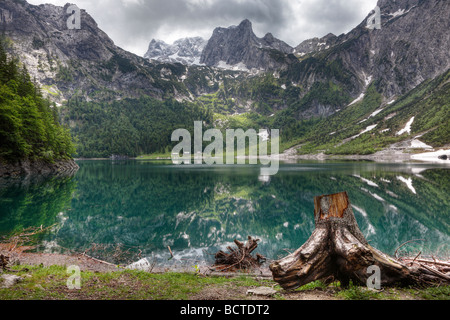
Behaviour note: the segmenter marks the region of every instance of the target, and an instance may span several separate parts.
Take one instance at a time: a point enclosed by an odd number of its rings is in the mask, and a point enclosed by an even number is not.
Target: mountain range
[[[282,41],[273,37],[272,33],[267,33],[263,38],[259,38],[254,34],[251,22],[247,18],[237,26],[233,26],[226,28],[219,27],[214,30],[211,38],[207,41],[200,37],[186,38],[177,40],[170,46],[163,41],[154,39],[150,42],[148,50],[144,57],[152,60],[156,60],[162,62],[179,62],[186,65],[201,65],[231,70],[246,71],[258,71],[275,70],[280,68],[288,62],[288,55],[294,52],[294,48]],[[286,61],[277,61],[284,54]]]
[[[164,109],[171,99],[182,105],[183,112],[202,111],[209,126],[224,129],[228,127],[249,128],[267,127],[280,128],[284,149],[296,146],[300,153],[363,154],[373,153],[403,142],[412,150],[416,139],[430,148],[448,147],[450,139],[449,127],[450,117],[449,93],[450,43],[450,2],[442,0],[378,0],[381,13],[381,29],[370,30],[366,26],[368,17],[348,33],[340,35],[330,34],[303,41],[294,48],[269,33],[260,38],[255,35],[250,20],[244,20],[237,26],[215,28],[209,41],[198,37],[181,39],[170,45],[160,40],[152,40],[146,53],[141,57],[120,48],[102,31],[88,13],[81,9],[81,30],[67,30],[67,6],[32,5],[23,0],[5,0],[0,3],[0,21],[8,52],[21,60],[47,97],[59,107],[62,122],[69,125],[82,146],[80,156],[107,156],[118,151],[127,154],[128,146],[113,147],[108,134],[92,127],[92,120],[104,117],[127,132],[132,131],[138,146],[129,155],[135,155],[167,150],[170,144],[165,138],[156,145],[145,141],[144,130],[125,114],[119,114],[117,119],[107,111],[112,103],[125,110],[144,97],[152,99]],[[147,129],[151,128],[152,114],[137,114],[149,121]],[[86,110],[93,113],[87,119]]]
[[[161,40],[157,40],[153,39],[150,43],[147,51],[143,58],[151,59],[163,62],[176,63],[181,63],[187,65],[200,64],[201,55],[203,51],[207,41],[200,37],[194,37],[190,38],[185,38],[177,40],[171,45],[168,44]]]

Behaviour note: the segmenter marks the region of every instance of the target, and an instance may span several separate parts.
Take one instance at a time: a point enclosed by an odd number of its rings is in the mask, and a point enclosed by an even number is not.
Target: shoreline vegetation
[[[68,128],[63,126],[59,123],[57,106],[44,97],[38,84],[32,80],[25,65],[22,65],[16,57],[8,57],[7,50],[8,46],[4,38],[0,37],[0,156],[0,177],[7,176],[14,176],[26,174],[48,174],[75,171],[78,167],[71,155],[75,153],[75,146]]]
[[[323,153],[313,154],[305,154],[303,155],[297,154],[295,148],[289,148],[279,155],[279,161],[287,162],[299,160],[315,160],[319,161],[336,160],[362,160],[380,162],[405,162],[409,161],[413,162],[430,163],[450,164],[450,149],[443,149],[425,152],[421,151],[411,152],[405,152],[401,150],[387,149],[371,155],[327,155]],[[115,160],[110,158],[79,158],[50,161],[42,160],[21,160],[14,162],[10,162],[0,158],[0,177],[40,174],[44,175],[55,174],[72,174],[76,173],[79,167],[76,161],[96,161]],[[167,153],[155,153],[157,154],[143,155],[137,157],[123,158],[117,160],[171,160],[171,155]],[[249,157],[244,158],[249,159]]]
[[[398,162],[411,161],[450,164],[450,149],[446,148],[440,148],[437,150],[426,150],[401,149],[389,148],[373,154],[363,155],[337,155],[321,153],[301,154],[297,154],[299,146],[298,146],[287,149],[278,155],[280,161],[303,160],[318,160],[322,161],[331,160],[365,160],[379,162]],[[142,155],[135,157],[125,158],[131,160],[171,160],[171,153],[156,153],[154,154]],[[81,161],[110,160],[116,160],[109,158],[75,158],[74,161],[83,160]],[[226,154],[224,154],[223,156],[225,164]],[[194,161],[194,154],[190,156]],[[251,157],[245,156],[245,160]],[[270,158],[270,156],[264,158]],[[124,160],[124,158],[118,160]]]

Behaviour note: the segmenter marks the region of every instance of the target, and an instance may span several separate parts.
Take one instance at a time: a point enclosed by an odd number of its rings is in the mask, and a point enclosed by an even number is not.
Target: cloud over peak
[[[305,39],[316,37],[321,37],[331,32],[337,35],[347,32],[360,23],[376,5],[377,0],[221,0],[70,0],[80,8],[84,9],[96,20],[98,24],[114,41],[118,46],[142,56],[146,51],[150,40],[154,38],[163,40],[169,43],[183,37],[200,36],[208,40],[216,27],[227,27],[238,24],[245,19],[251,20],[256,35],[261,37],[270,32],[276,37],[286,42],[292,46],[296,46]],[[27,0],[32,4],[50,3],[63,6],[68,0]]]

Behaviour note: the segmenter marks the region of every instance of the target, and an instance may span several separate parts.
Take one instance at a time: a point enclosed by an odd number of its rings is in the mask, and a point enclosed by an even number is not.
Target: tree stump
[[[283,259],[273,262],[269,267],[273,275],[274,280],[280,284],[284,289],[295,289],[313,281],[322,280],[326,282],[339,280],[343,286],[347,286],[351,279],[353,283],[366,285],[368,278],[374,274],[368,271],[369,267],[374,266],[379,267],[382,286],[416,284],[428,276],[421,276],[419,268],[410,268],[391,257],[370,246],[357,225],[347,193],[343,192],[336,194],[317,197],[314,199],[315,207],[314,214],[316,227],[309,239],[296,251]]]

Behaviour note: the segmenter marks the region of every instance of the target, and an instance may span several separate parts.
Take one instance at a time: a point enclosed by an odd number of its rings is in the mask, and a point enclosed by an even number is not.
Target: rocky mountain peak
[[[177,40],[172,44],[168,44],[161,40],[154,39],[150,42],[149,47],[144,57],[145,58],[162,62],[182,63],[186,65],[199,64],[201,54],[206,44],[206,40],[200,37],[192,37],[190,38],[184,38]]]
[[[230,68],[238,65],[240,69],[247,69],[268,70],[282,67],[286,63],[287,55],[293,51],[292,47],[282,41],[277,39],[271,34],[266,34],[263,38],[259,38],[254,34],[251,22],[247,18],[237,26],[232,26],[228,28],[219,27],[215,29],[202,54],[200,62],[210,66]]]
[[[168,44],[161,40],[156,39],[152,39],[149,45],[147,53],[143,56],[146,58],[150,58],[153,56],[160,56],[166,54],[167,51],[169,46]]]
[[[244,19],[239,25],[238,27],[242,29],[248,30],[253,32],[252,24],[250,20],[246,19]]]
[[[274,41],[275,38],[274,37],[272,34],[273,33],[268,33],[263,37],[263,41],[264,40],[269,42]]]

